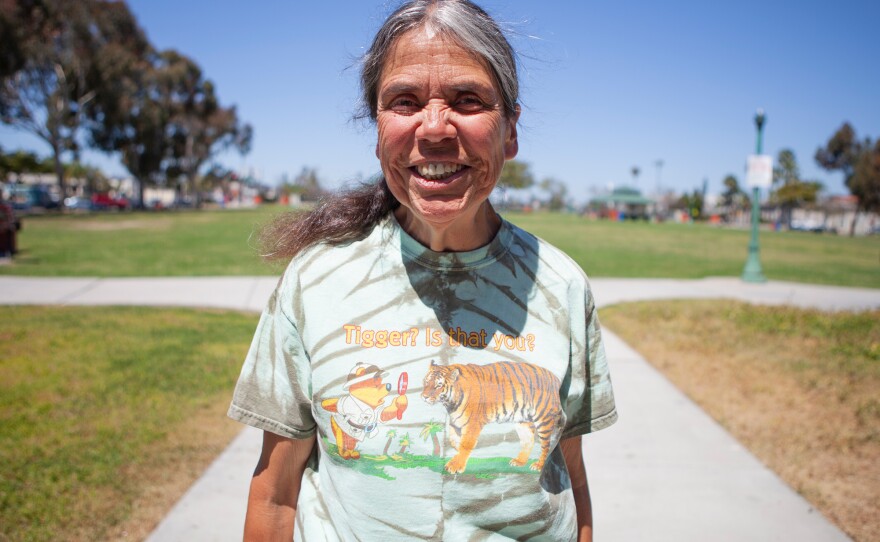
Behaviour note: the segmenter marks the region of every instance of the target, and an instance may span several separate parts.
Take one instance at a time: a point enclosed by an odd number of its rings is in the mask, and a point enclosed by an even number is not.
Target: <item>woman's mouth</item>
[[[432,181],[444,181],[452,177],[467,166],[455,163],[446,163],[440,162],[436,163],[421,164],[413,167],[414,172],[423,178]]]

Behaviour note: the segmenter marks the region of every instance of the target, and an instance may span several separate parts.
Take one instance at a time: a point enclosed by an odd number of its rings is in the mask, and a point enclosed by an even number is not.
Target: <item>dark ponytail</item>
[[[382,177],[376,182],[341,191],[323,198],[313,210],[305,213],[295,211],[283,214],[261,229],[259,236],[259,242],[263,258],[269,261],[288,261],[304,249],[319,243],[339,245],[365,238],[379,222],[400,205],[391,193],[383,176]]]

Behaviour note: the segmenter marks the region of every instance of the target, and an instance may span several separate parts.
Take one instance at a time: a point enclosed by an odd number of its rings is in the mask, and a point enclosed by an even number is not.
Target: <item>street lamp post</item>
[[[742,281],[753,283],[761,283],[766,282],[766,278],[763,274],[759,256],[759,241],[758,237],[760,208],[759,199],[760,195],[758,186],[754,186],[752,194],[751,231],[751,236],[748,248],[748,256],[742,276]],[[763,109],[758,109],[755,118],[755,122],[757,129],[756,153],[759,157],[762,153],[762,132],[766,117]]]

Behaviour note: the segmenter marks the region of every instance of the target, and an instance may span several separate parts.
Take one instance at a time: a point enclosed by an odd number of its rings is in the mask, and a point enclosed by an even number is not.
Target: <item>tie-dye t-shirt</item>
[[[236,388],[229,415],[239,421],[286,437],[305,438],[317,432],[317,448],[305,471],[299,499],[294,539],[308,542],[346,540],[574,540],[576,512],[559,440],[608,427],[617,417],[594,301],[583,271],[562,252],[505,221],[491,244],[470,252],[433,253],[404,232],[392,216],[377,225],[366,239],[343,246],[315,246],[294,258],[265,309]]]

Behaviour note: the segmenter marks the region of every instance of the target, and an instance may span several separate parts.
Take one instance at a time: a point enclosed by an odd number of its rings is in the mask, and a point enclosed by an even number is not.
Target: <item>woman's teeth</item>
[[[419,175],[430,180],[441,180],[459,171],[464,167],[462,164],[442,163],[434,163],[430,164],[420,165],[416,167]]]

